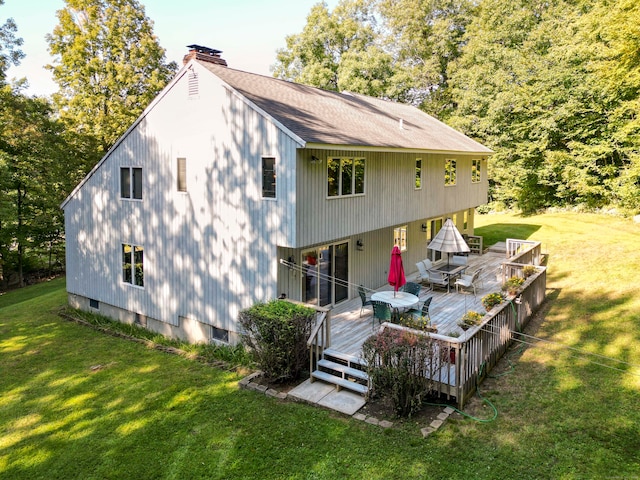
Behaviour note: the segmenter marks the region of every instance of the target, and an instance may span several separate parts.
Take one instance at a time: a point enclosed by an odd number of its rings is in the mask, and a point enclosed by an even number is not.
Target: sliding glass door
[[[303,251],[302,258],[303,271],[302,282],[303,302],[321,306],[332,305],[348,298],[348,242],[343,243],[328,245],[309,250]]]

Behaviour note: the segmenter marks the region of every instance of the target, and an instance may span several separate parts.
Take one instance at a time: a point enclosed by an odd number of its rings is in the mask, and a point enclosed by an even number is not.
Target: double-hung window
[[[130,244],[122,244],[122,262],[123,282],[142,287],[144,286],[143,248],[144,247]]]
[[[481,160],[479,159],[473,159],[472,162],[472,169],[471,171],[472,183],[477,183],[481,181]]]
[[[142,200],[142,168],[138,167],[120,167],[120,174],[121,198],[126,199],[135,199]]]
[[[177,192],[187,192],[187,171],[186,158],[182,157],[177,157]]]
[[[262,157],[262,198],[276,198],[276,182],[275,159],[274,157]]]
[[[394,228],[394,245],[397,245],[400,249],[401,253],[407,250],[407,225],[405,225],[400,227]]]
[[[332,197],[359,195],[364,194],[365,182],[365,158],[330,158],[327,163],[327,196]]]
[[[448,186],[456,185],[456,159],[447,159],[445,162],[445,185]]]

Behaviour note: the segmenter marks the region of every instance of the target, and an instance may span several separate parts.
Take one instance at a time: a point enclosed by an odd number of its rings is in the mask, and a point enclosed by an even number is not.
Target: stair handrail
[[[331,328],[331,309],[321,307],[309,306],[316,310],[316,323],[307,341],[307,346],[309,347],[310,361],[310,381],[313,382],[313,376],[311,375],[315,368],[318,361],[322,358],[324,350],[330,347],[331,340],[330,336]]]

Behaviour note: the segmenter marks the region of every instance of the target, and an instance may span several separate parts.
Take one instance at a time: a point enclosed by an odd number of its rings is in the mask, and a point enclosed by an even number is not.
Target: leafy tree
[[[386,30],[385,43],[395,60],[394,80],[404,79],[404,96],[401,100],[416,105],[433,114],[440,115],[450,108],[451,101],[448,86],[449,64],[460,56],[465,43],[464,34],[475,13],[477,0],[380,0],[378,4],[380,13],[385,22]]]
[[[76,182],[80,173],[66,167],[65,157],[68,151],[62,124],[53,118],[53,108],[46,99],[26,97],[13,87],[5,84],[0,90],[0,261],[7,271],[17,271],[20,285],[24,283],[25,261],[29,258],[28,251],[37,249],[48,243],[49,247],[63,238],[63,219],[59,204],[70,189],[70,182]]]
[[[19,64],[19,61],[24,57],[24,53],[17,48],[23,44],[23,39],[16,36],[17,31],[17,27],[13,19],[9,18],[0,27],[0,85],[6,81],[6,72],[9,66]],[[0,0],[0,6],[4,5],[4,0]]]
[[[291,35],[286,37],[287,48],[278,50],[274,73],[276,77],[310,85],[329,90],[340,91],[346,90],[381,97],[393,95],[398,83],[392,80],[393,71],[392,58],[380,45],[373,8],[370,0],[342,0],[331,13],[325,2],[314,5],[307,17],[307,23],[300,34]]]
[[[165,63],[165,51],[159,44],[153,33],[153,23],[145,14],[144,8],[137,0],[65,0],[66,6],[57,12],[59,23],[47,37],[50,51],[56,60],[55,64],[48,66],[60,89],[53,97],[63,120],[80,134],[91,134],[97,138],[103,151],[107,150],[128,127],[165,85],[175,72],[175,62]]]

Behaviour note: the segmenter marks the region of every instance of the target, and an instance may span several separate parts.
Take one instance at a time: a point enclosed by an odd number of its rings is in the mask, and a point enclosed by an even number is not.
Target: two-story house
[[[238,312],[258,301],[268,301],[281,295],[328,307],[356,295],[355,284],[375,288],[385,284],[390,253],[395,242],[400,245],[407,268],[430,254],[426,246],[446,217],[453,217],[461,233],[473,233],[474,207],[487,202],[486,160],[492,151],[412,106],[354,94],[332,92],[228,68],[219,51],[193,45],[182,69],[63,203],[67,244],[67,289],[71,306],[93,310],[125,322],[135,322],[161,333],[194,341],[238,341]]]

